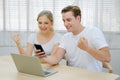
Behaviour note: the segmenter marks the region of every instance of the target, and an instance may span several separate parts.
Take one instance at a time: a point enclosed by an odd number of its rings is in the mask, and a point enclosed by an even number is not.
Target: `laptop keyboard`
[[[45,75],[47,75],[51,73],[47,71],[44,71]]]
[[[52,74],[58,72],[56,70],[48,68],[43,68],[44,74],[47,75]]]
[[[52,73],[51,72],[51,70],[46,68],[44,68],[44,71],[45,75]]]

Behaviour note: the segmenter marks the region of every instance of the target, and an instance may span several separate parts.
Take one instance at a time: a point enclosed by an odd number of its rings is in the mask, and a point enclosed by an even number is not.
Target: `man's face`
[[[76,28],[77,30],[76,26],[77,28],[77,23],[78,25],[80,21],[79,20],[76,16],[76,19],[71,11],[68,12],[62,13],[62,17],[64,24],[64,25],[66,28],[68,32],[74,32],[75,30]]]

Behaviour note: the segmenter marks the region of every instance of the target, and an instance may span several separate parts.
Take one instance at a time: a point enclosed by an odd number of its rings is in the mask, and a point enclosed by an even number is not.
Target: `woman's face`
[[[40,30],[42,33],[46,33],[50,32],[53,25],[53,23],[45,14],[44,16],[40,16],[38,19],[38,26]]]

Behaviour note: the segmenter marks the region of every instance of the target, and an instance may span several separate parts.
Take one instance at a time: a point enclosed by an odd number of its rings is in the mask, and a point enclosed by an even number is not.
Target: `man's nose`
[[[67,26],[68,24],[68,22],[64,22],[64,26]]]

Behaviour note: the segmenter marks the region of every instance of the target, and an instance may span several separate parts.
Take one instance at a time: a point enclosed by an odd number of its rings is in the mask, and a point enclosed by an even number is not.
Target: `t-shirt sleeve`
[[[64,36],[62,37],[61,38],[59,42],[61,44],[59,46],[60,48],[64,48],[65,50],[65,36]]]
[[[57,38],[56,43],[60,43],[60,41],[62,37],[62,35],[57,33]]]
[[[97,28],[96,28],[92,31],[92,35],[93,39],[92,37],[93,46],[97,49],[100,49],[104,47],[108,47],[108,45],[104,36],[103,32]]]

